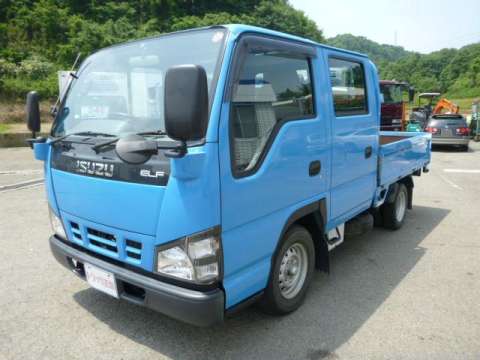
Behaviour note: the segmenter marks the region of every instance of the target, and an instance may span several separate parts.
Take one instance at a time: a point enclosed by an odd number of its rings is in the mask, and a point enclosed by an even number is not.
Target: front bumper
[[[432,136],[432,144],[437,145],[458,145],[462,146],[467,145],[469,144],[470,138],[462,138],[460,137],[456,138],[438,137]]]
[[[85,262],[109,272],[113,273],[116,280],[120,298],[141,306],[147,307],[181,321],[198,326],[209,326],[223,321],[225,305],[224,292],[220,289],[204,292],[188,289],[159,281],[149,277],[97,258],[76,249],[64,243],[53,235],[49,240],[51,250],[56,260],[85,280],[85,276],[82,270]],[[75,267],[73,259],[78,262]]]

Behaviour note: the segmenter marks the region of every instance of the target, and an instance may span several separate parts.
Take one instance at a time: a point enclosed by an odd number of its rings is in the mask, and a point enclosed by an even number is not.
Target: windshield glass
[[[384,97],[384,103],[388,104],[393,103],[399,103],[403,101],[402,88],[400,85],[392,85],[381,84],[380,89]]]
[[[225,34],[225,30],[217,28],[179,33],[151,39],[141,40],[102,50],[86,59],[77,73],[78,79],[74,79],[66,98],[58,114],[52,134],[56,137],[86,131],[110,134],[119,136],[122,134],[165,130],[164,117],[164,79],[167,71],[171,66],[190,64],[200,65],[205,69],[208,80],[209,96],[211,97],[215,87],[215,80],[221,58]]]

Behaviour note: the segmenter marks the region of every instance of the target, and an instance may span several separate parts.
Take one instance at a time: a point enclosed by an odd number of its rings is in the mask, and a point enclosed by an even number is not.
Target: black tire
[[[385,227],[392,230],[397,230],[403,225],[408,205],[408,192],[405,184],[399,183],[398,189],[393,202],[391,203],[385,203],[382,207],[382,211],[384,226]],[[403,206],[403,211],[397,211],[397,207],[401,207],[399,206]]]
[[[468,152],[469,150],[469,145],[464,145],[461,147],[461,151]]]
[[[294,311],[303,303],[314,272],[315,264],[315,247],[310,233],[303,226],[294,225],[286,232],[281,241],[279,249],[275,255],[269,281],[259,305],[264,312],[275,315],[283,315]],[[286,253],[297,246],[303,247],[306,252],[307,263],[305,267],[306,274],[303,283],[298,288],[296,295],[290,298],[284,297],[285,287],[281,290],[280,279],[280,275],[282,260],[284,265]],[[286,266],[283,265],[282,270]]]

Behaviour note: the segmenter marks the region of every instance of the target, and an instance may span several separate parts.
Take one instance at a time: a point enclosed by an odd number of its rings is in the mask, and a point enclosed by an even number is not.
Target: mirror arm
[[[174,148],[170,147],[166,148],[167,149],[164,153],[165,157],[170,158],[180,158],[184,157],[187,153],[187,145],[185,141],[180,141],[180,145]],[[162,149],[162,146],[157,148]]]
[[[32,132],[32,138],[27,139],[25,140],[33,150],[34,144],[39,143],[45,143],[47,139],[46,137],[38,137],[38,139],[35,135],[37,134],[34,132]]]

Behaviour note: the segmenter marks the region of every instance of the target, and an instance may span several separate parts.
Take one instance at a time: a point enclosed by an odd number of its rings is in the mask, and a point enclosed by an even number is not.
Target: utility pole
[[[476,141],[480,141],[480,131],[479,133],[480,125],[480,100],[477,100],[472,103],[472,122],[475,121],[475,128],[476,126],[474,140]],[[471,128],[472,128],[473,131],[473,125]]]

